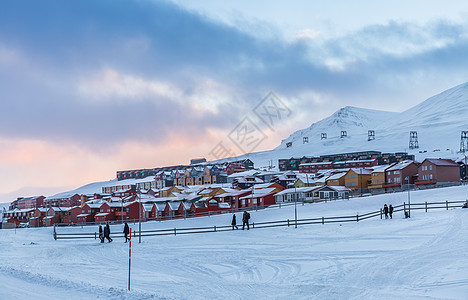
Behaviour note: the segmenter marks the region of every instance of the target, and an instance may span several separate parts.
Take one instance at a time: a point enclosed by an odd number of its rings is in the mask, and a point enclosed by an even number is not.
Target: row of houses
[[[3,213],[3,218],[15,223],[28,222],[33,226],[51,225],[56,223],[77,224],[135,220],[141,218],[148,220],[182,217],[218,213],[226,211],[235,211],[252,207],[262,207],[278,203],[294,201],[318,201],[338,199],[347,199],[352,191],[374,190],[391,191],[408,184],[421,185],[430,185],[460,181],[459,164],[449,159],[434,159],[428,158],[421,163],[411,160],[385,165],[377,165],[361,168],[354,167],[338,169],[321,170],[316,173],[279,172],[252,170],[232,174],[227,178],[231,183],[223,184],[192,185],[184,186],[175,185],[158,189],[145,185],[146,179],[130,179],[119,181],[114,185],[102,188],[102,193],[91,195],[72,195],[49,197],[36,197],[20,198],[12,202],[10,210]],[[375,160],[362,160],[359,162],[375,164]]]
[[[153,190],[143,190],[138,193],[123,191],[109,195],[95,195],[93,199],[88,201],[81,205],[63,207],[59,206],[41,207],[21,210],[17,209],[5,212],[2,217],[9,222],[18,224],[23,222],[33,226],[49,226],[59,223],[67,225],[74,224],[81,224],[134,221],[140,219],[144,221],[149,220],[160,220],[176,218],[200,216],[236,211],[244,209],[264,207],[281,202],[293,201],[291,198],[277,197],[285,190],[284,186],[277,182],[259,183],[245,189],[234,186],[215,185],[200,187],[196,186],[188,187],[171,187],[164,190],[164,197],[159,197]],[[349,191],[334,187],[320,186],[308,190],[309,196],[300,198],[304,201],[318,201],[332,199],[341,199],[349,197]],[[290,185],[290,190],[297,190],[294,186]]]
[[[296,186],[317,185],[324,184],[330,186],[345,186],[354,191],[371,190],[377,189],[386,190],[390,190],[401,187],[408,184],[415,185],[434,185],[447,183],[460,182],[461,177],[459,164],[452,160],[448,159],[435,159],[429,158],[420,163],[412,160],[408,160],[397,163],[386,165],[380,165],[368,168],[360,168],[336,169],[325,171],[310,177],[309,184],[305,184],[304,179],[299,179]]]
[[[292,157],[288,159],[278,159],[278,166],[280,171],[302,171],[311,173],[307,169],[313,168],[309,164],[314,164],[319,163],[316,168],[320,167],[320,163],[331,163],[330,168],[340,169],[346,167],[366,167],[360,164],[351,166],[345,166],[345,163],[352,164],[352,161],[362,161],[362,163],[371,160],[376,160],[378,165],[382,165],[389,164],[405,160],[413,160],[415,159],[414,155],[409,154],[405,152],[387,153],[383,153],[378,151],[363,151],[359,152],[354,152],[334,154],[324,155],[317,157],[309,156],[297,157],[299,158]]]
[[[160,180],[162,181],[167,180],[166,176],[170,177],[170,180],[174,180],[178,171],[183,171],[186,177],[197,177],[209,175],[219,175],[224,172],[228,176],[234,173],[254,169],[254,164],[250,159],[246,159],[237,161],[218,163],[207,163],[205,159],[198,159],[192,160],[190,165],[181,165],[161,167],[159,168],[117,171],[117,180],[133,179],[139,179],[154,176],[158,182]],[[201,176],[200,170],[206,173]],[[206,174],[208,169],[208,173],[215,173],[213,174]]]

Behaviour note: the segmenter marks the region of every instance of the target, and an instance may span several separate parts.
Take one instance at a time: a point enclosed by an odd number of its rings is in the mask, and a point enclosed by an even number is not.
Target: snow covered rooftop
[[[446,166],[459,167],[459,165],[455,162],[453,160],[447,159],[440,159],[428,158],[424,160],[427,161],[435,165],[440,166]],[[424,161],[423,162],[424,164]]]
[[[403,169],[407,167],[413,163],[415,162],[411,160],[405,160],[407,161],[403,161],[396,164],[387,169],[386,171],[392,171],[399,170]]]

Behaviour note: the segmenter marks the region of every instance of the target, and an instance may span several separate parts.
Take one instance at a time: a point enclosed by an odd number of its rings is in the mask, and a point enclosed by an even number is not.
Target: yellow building
[[[340,173],[339,173],[329,176],[326,181],[326,185],[331,186],[345,186],[345,178],[347,173],[344,172]]]
[[[371,178],[372,169],[356,169],[352,168],[347,171],[345,175],[345,186],[352,190],[367,189]]]

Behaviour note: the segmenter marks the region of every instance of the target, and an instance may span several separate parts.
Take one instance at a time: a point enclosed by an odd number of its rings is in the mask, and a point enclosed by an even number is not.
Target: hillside
[[[276,166],[278,159],[283,158],[310,156],[348,152],[373,150],[385,152],[407,152],[415,155],[417,160],[422,160],[427,157],[439,157],[456,159],[459,155],[460,139],[460,132],[468,129],[468,83],[464,83],[434,96],[407,110],[399,113],[373,110],[348,106],[341,109],[330,116],[313,124],[309,127],[295,132],[281,142],[279,146],[272,150],[243,155],[237,158],[249,158],[255,163],[256,167],[267,167],[272,159]],[[409,131],[418,131],[419,149],[409,150]],[[368,130],[375,130],[375,140],[368,141]],[[343,129],[347,131],[347,137],[340,139],[340,133]],[[321,133],[327,133],[327,139],[321,139]],[[308,143],[303,142],[303,137],[308,137]],[[292,143],[291,147],[287,147],[287,143]]]

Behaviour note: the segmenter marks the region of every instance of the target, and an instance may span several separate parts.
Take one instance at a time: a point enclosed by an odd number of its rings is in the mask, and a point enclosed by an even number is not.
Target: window
[[[398,170],[394,171],[395,176],[396,175],[401,173],[399,172],[401,171]]]
[[[429,168],[429,170],[432,170],[432,165],[430,165]]]
[[[431,175],[430,173],[429,177],[432,181],[433,178],[432,173]]]

